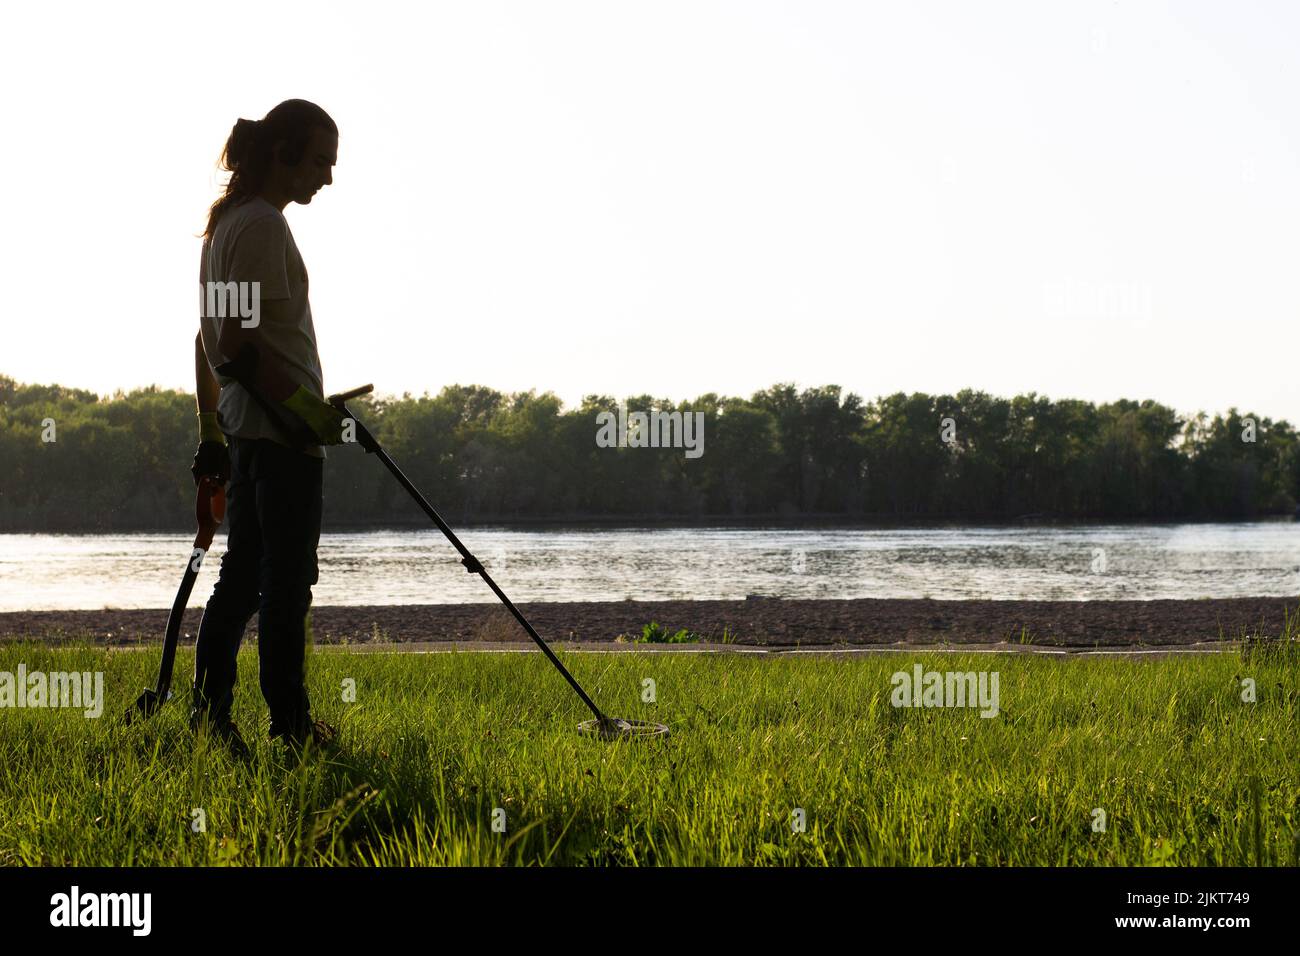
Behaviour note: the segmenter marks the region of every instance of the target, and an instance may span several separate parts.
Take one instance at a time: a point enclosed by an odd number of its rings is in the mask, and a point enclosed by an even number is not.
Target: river
[[[459,534],[510,597],[518,601],[738,599],[754,594],[791,598],[892,598],[1062,600],[1287,596],[1300,593],[1300,524],[1284,521],[1240,523],[1045,527],[847,528],[556,528],[543,530],[476,527]],[[0,611],[169,607],[191,546],[189,536],[169,534],[42,535],[0,534]],[[313,591],[316,604],[373,605],[494,601],[484,582],[466,573],[449,543],[436,529],[324,534],[319,549],[320,581]],[[190,602],[197,607],[206,601],[226,540],[219,534]]]

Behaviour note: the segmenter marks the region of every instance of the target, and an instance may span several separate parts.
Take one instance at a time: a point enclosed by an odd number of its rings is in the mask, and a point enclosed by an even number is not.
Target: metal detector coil
[[[653,722],[612,717],[607,717],[602,720],[598,719],[588,720],[579,724],[578,728],[581,733],[606,740],[665,739],[671,733],[666,725]]]

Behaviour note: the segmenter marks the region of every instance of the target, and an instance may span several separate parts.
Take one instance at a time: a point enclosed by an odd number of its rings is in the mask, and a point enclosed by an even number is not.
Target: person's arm
[[[208,362],[200,331],[195,338],[195,361],[196,395],[199,424],[199,444],[191,469],[196,484],[205,476],[215,478],[222,484],[228,479],[230,471],[229,455],[225,438],[218,423],[217,411],[220,388]]]
[[[202,341],[202,333],[198,332],[195,338],[195,370],[197,409],[199,414],[216,413],[220,386],[211,370]]]
[[[264,345],[262,327],[267,324],[284,325],[294,321],[285,258],[289,235],[282,216],[265,216],[248,225],[235,240],[229,270],[231,281],[257,283],[257,323],[246,325],[242,316],[221,317],[217,346],[220,356],[212,356],[214,369],[219,373],[236,379],[253,393],[255,399],[272,407],[279,406],[300,420],[320,444],[336,444],[342,441],[343,418],[337,410],[290,377],[284,364],[274,350]]]
[[[262,346],[260,326],[245,328],[237,316],[222,320],[218,344],[221,355],[214,364],[219,365],[223,362],[236,359],[247,344],[257,348],[259,357],[254,372],[253,384],[262,396],[276,402],[283,402],[294,394],[299,386],[288,377],[283,364],[272,351]],[[260,301],[260,322],[287,322],[289,302],[286,298]]]
[[[228,317],[222,321],[218,347],[230,364],[217,365],[217,371],[234,377],[253,392],[254,399],[263,404],[271,415],[291,430],[304,426],[307,443],[337,444],[343,441],[343,416],[339,411],[303,386],[292,381],[286,373],[285,367],[272,350],[262,347],[260,327],[244,328],[236,317]],[[272,300],[261,302],[261,321],[287,321],[288,300]],[[292,416],[288,423],[274,410],[273,402]],[[293,420],[300,420],[303,426],[292,426]]]
[[[298,386],[289,376],[281,359],[263,344],[263,328],[292,323],[290,289],[286,266],[286,255],[289,239],[287,228],[282,216],[266,215],[245,226],[234,240],[225,278],[243,284],[256,283],[256,324],[247,324],[240,315],[226,316],[219,311],[216,353],[208,356],[212,368],[220,371],[223,364],[237,360],[245,348],[251,346],[256,350],[256,361],[247,363],[241,374],[234,375],[265,399],[281,404],[296,392]]]

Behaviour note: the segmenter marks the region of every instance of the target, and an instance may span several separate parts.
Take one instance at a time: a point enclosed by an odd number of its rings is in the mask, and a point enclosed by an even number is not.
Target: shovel
[[[172,696],[170,688],[179,634],[185,610],[203,560],[225,515],[225,485],[209,475],[200,479],[197,491],[195,510],[198,528],[186,569],[169,616],[161,661],[156,686],[151,689],[145,689],[125,715],[126,722],[130,723],[137,716],[145,718],[152,716]]]

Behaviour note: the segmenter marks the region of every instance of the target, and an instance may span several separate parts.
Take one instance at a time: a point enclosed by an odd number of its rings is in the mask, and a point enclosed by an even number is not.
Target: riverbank
[[[796,600],[753,598],[741,601],[709,601],[520,603],[518,607],[546,640],[609,642],[621,635],[639,636],[644,625],[653,620],[673,632],[684,628],[711,642],[761,646],[914,645],[1023,643],[1067,647],[1175,646],[1254,635],[1277,636],[1300,608],[1300,598],[1255,598],[1135,601],[947,601],[916,599]],[[518,641],[527,637],[499,603],[372,606],[317,606],[313,611],[314,640],[321,644],[460,641]],[[164,635],[168,610],[103,610],[0,612],[0,639],[90,640],[109,645],[160,642]],[[182,640],[192,643],[203,612],[195,607],[186,612]],[[256,615],[247,633],[256,636]]]

